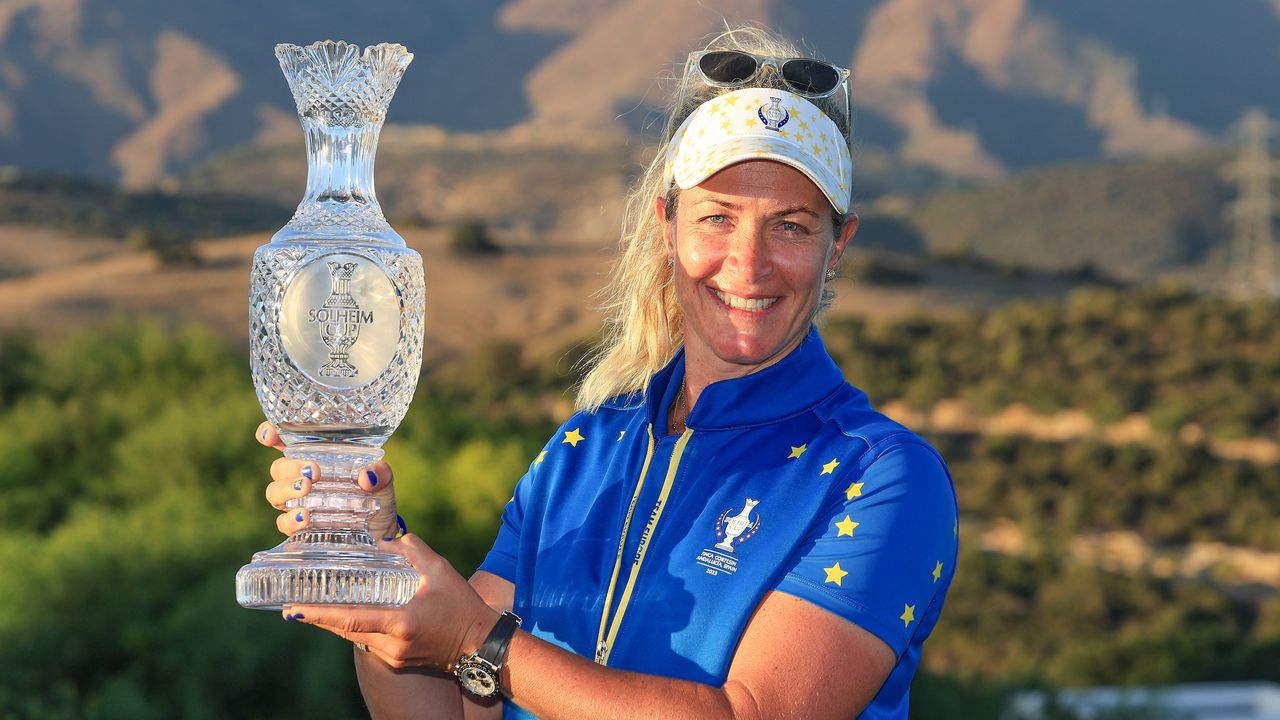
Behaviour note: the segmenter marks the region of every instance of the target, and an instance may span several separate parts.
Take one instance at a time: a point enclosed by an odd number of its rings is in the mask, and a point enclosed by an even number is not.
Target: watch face
[[[498,693],[497,679],[490,669],[475,661],[465,661],[457,667],[456,675],[462,687],[473,695],[480,697],[491,697]]]

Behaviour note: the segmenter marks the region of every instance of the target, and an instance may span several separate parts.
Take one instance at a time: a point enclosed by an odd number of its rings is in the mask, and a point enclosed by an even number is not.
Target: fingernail
[[[292,617],[296,620],[305,619],[305,615],[301,613],[297,613]]]
[[[371,487],[376,487],[378,482],[377,476],[375,472],[369,469],[366,473],[367,478]]]
[[[402,535],[404,534],[408,534],[408,531],[406,523],[402,516],[397,515],[397,523],[400,529]]]
[[[284,618],[285,620],[290,622],[294,620],[294,616],[291,614],[286,614]]]
[[[312,479],[313,470],[311,465],[307,465],[302,468],[301,474],[307,479]]]
[[[391,537],[382,537],[383,541],[389,542],[393,540],[395,538]]]
[[[303,518],[304,516],[302,512],[298,512],[295,516],[295,520],[300,523],[303,522]]]
[[[261,433],[261,438],[265,440],[267,436],[267,432],[268,432],[266,428],[264,428]]]
[[[292,486],[295,491],[301,491],[303,487],[303,480],[299,479]]]

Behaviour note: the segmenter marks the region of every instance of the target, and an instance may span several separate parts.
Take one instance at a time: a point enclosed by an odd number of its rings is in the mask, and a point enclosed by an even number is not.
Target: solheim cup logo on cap
[[[703,549],[695,561],[707,569],[707,574],[717,575],[722,572],[732,574],[736,572],[738,563],[736,553],[735,542],[739,545],[752,537],[759,529],[761,525],[760,513],[753,511],[760,502],[756,499],[746,498],[742,509],[730,508],[723,511],[716,521],[715,536],[718,541],[712,548]]]
[[[767,129],[778,131],[789,122],[790,116],[788,111],[780,105],[782,98],[774,97],[770,97],[770,103],[767,107],[762,104],[757,111],[758,117]]]

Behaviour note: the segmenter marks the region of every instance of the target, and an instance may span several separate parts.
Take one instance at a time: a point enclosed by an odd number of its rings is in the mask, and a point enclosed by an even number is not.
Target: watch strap
[[[477,657],[486,661],[500,669],[511,640],[521,623],[521,619],[511,611],[504,611],[497,622],[476,654]]]

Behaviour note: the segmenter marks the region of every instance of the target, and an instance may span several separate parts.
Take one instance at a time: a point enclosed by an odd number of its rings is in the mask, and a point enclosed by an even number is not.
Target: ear
[[[654,202],[654,210],[657,221],[662,230],[666,251],[669,256],[674,257],[675,253],[674,242],[674,233],[673,222],[667,220],[666,215],[667,199],[663,196],[657,196]]]
[[[856,213],[850,211],[848,218],[841,230],[840,235],[836,238],[830,260],[828,266],[827,270],[834,270],[838,265],[842,256],[851,240],[857,231],[859,223],[859,218]]]

